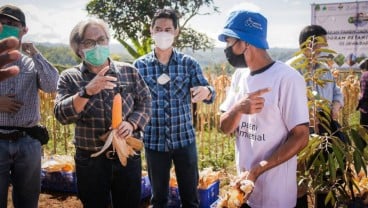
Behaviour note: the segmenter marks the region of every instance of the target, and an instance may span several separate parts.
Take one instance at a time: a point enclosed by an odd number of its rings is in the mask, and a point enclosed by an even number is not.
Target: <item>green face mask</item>
[[[13,36],[17,38],[19,38],[19,35],[20,29],[17,27],[6,25],[3,24],[3,29],[1,33],[0,34],[0,40]]]
[[[83,50],[85,61],[93,65],[94,66],[99,66],[103,64],[107,59],[109,56],[109,47],[107,46],[100,45],[96,45],[94,48],[86,49]]]

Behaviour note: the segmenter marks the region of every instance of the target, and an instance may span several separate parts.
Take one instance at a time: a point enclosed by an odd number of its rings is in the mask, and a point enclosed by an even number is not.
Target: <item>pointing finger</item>
[[[109,66],[104,67],[101,71],[100,69],[100,72],[98,72],[98,75],[103,76],[104,76],[107,71],[109,70]]]
[[[260,89],[254,92],[249,93],[249,97],[258,97],[266,93],[271,91],[271,88],[262,88],[264,89]]]

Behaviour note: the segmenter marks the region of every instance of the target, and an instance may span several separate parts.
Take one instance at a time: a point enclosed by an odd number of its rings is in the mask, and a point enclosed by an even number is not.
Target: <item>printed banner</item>
[[[357,63],[367,56],[368,58],[368,1],[362,1],[358,2],[339,3],[317,4],[311,4],[312,14],[312,19],[310,23],[320,25],[327,30],[327,37],[329,48],[339,53],[334,57],[334,61],[337,66],[335,67],[344,68],[357,68]]]

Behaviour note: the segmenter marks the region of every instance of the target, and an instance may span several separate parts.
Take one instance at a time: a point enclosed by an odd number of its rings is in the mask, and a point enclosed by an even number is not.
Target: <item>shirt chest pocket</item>
[[[184,97],[189,95],[190,94],[189,90],[190,86],[190,77],[187,75],[179,75],[181,76],[177,76],[174,81],[173,80],[171,86],[173,91],[173,95],[179,99],[184,98]]]

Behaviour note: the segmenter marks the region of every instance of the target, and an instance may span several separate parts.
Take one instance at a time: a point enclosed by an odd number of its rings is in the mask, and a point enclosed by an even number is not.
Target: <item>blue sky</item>
[[[303,27],[311,23],[311,4],[331,3],[342,2],[357,2],[353,0],[214,0],[215,4],[219,7],[221,13],[207,16],[197,16],[191,20],[188,24],[195,29],[206,34],[216,40],[216,46],[224,47],[224,43],[218,42],[217,37],[225,23],[227,17],[230,11],[237,9],[246,9],[262,13],[268,20],[268,40],[270,47],[297,48],[299,32]],[[27,24],[29,27],[29,33],[23,38],[27,41],[43,42],[62,43],[68,44],[69,34],[73,26],[80,20],[86,17],[87,13],[85,10],[85,6],[88,0],[61,0],[57,1],[49,0],[1,0],[1,5],[9,3],[19,6],[25,12]]]

